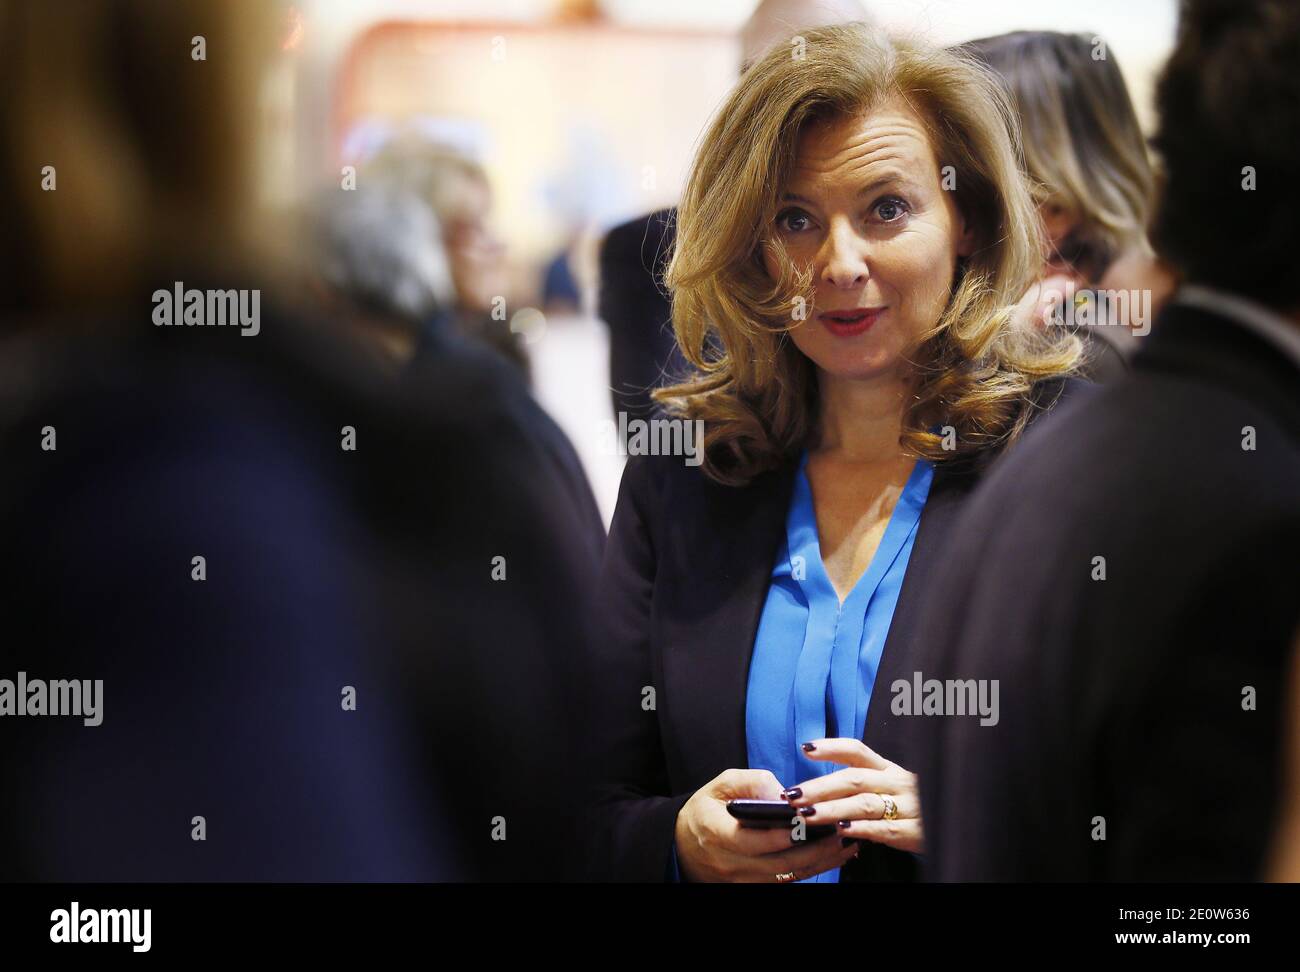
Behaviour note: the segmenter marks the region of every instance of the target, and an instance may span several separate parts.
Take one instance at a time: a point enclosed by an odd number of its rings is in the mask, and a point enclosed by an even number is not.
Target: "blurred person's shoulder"
[[[526,379],[520,371],[493,349],[471,338],[452,332],[443,332],[430,337],[402,372],[400,386],[402,398],[410,404],[435,411],[445,421],[470,425],[542,420],[546,417],[530,395]]]
[[[489,347],[451,332],[430,339],[402,374],[400,385],[403,406],[420,414],[431,427],[430,446],[481,464],[473,473],[461,465],[462,473],[476,476],[494,491],[531,491],[558,515],[555,504],[563,504],[567,528],[590,540],[593,554],[597,557],[604,538],[604,524],[578,453],[564,431],[536,400],[521,372]]]
[[[1051,428],[1074,410],[1087,407],[1102,386],[1089,375],[1075,373],[1042,379],[1034,384],[1026,397],[1025,406],[1028,412],[1026,429],[1031,432],[1037,430],[1038,435],[1050,434],[1045,430]]]
[[[662,267],[670,253],[675,234],[676,208],[669,208],[634,218],[607,231],[600,247],[601,262],[608,268],[616,267],[625,268],[638,266],[645,271],[653,274]]]
[[[476,341],[454,334],[445,334],[429,341],[404,372],[400,383],[402,402],[434,418],[447,430],[478,438],[482,443],[518,447],[525,441],[562,463],[565,470],[580,469],[577,453],[563,431],[533,396],[525,377],[498,353]]]
[[[262,301],[257,332],[246,335],[231,327],[154,327],[147,310],[120,309],[73,323],[51,322],[5,339],[0,358],[0,444],[13,475],[6,485],[36,488],[57,475],[69,482],[99,464],[134,465],[143,484],[156,481],[188,463],[196,467],[221,452],[238,464],[254,455],[282,457],[268,477],[290,468],[313,469],[322,491],[379,472],[387,464],[346,462],[352,451],[385,456],[376,446],[392,438],[391,430],[409,428],[418,435],[423,423],[395,395],[392,373],[368,344],[339,322],[290,309],[269,299]],[[26,448],[48,426],[55,438],[47,452]]]
[[[1088,378],[1074,373],[1043,378],[1033,383],[1018,406],[1023,411],[1024,427],[1019,436],[1010,441],[1004,439],[968,456],[942,463],[936,470],[937,478],[934,489],[968,491],[989,476],[993,470],[1009,461],[1011,455],[1022,450],[1031,437],[1051,435],[1050,429],[1074,408],[1080,407],[1096,393],[1098,386]]]
[[[230,395],[254,395],[271,388],[287,396],[331,395],[382,398],[387,381],[383,370],[342,327],[264,302],[257,332],[246,336],[234,329],[201,327],[164,328],[151,326],[147,314],[126,314],[118,311],[67,329],[55,325],[8,340],[2,364],[11,380],[5,385],[9,404],[61,397],[112,396],[115,406],[148,408],[152,396],[195,397],[196,389],[212,393],[209,384],[222,384]]]
[[[1295,622],[1294,603],[1260,593],[1275,589],[1278,579],[1293,575],[1293,549],[1300,540],[1300,453],[1290,432],[1258,402],[1204,374],[1189,370],[1136,368],[1111,385],[1075,389],[1027,431],[975,487],[954,530],[948,564],[935,582],[937,603],[986,605],[981,632],[963,631],[958,617],[945,617],[935,637],[959,645],[968,658],[999,658],[1011,630],[1030,633],[1063,657],[1089,658],[1089,666],[1122,657],[1140,640],[1145,659],[1175,657],[1191,638],[1219,638],[1241,621],[1241,604],[1252,601],[1256,629]],[[1243,449],[1243,428],[1253,428],[1264,446]]]
[[[1255,410],[1284,425],[1284,438],[1300,449],[1300,360],[1295,351],[1300,325],[1282,323],[1283,327],[1292,328],[1289,352],[1278,339],[1211,310],[1175,301],[1164,311],[1132,362],[1141,382],[1153,386],[1160,380],[1192,413],[1219,410],[1226,405],[1235,410]]]
[[[1072,378],[1063,383],[1059,399],[991,471],[971,512],[971,518],[1027,524],[1037,520],[1036,529],[1065,529],[1062,518],[1069,517],[1079,530],[1104,532],[1138,510],[1153,518],[1183,517],[1186,531],[1196,530],[1204,543],[1229,538],[1234,529],[1249,530],[1249,522],[1276,515],[1280,505],[1300,506],[1299,400],[1278,394],[1287,368],[1249,339],[1202,320],[1204,334],[1172,333],[1186,323],[1175,314],[1149,337],[1150,345],[1135,357],[1132,371],[1115,381],[1096,387]],[[1261,450],[1251,440],[1270,444]]]

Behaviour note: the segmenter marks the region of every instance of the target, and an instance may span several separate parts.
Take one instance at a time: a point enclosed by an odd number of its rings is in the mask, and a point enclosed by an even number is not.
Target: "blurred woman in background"
[[[350,321],[375,350],[396,369],[407,368],[432,327],[436,328],[455,304],[456,294],[441,224],[429,206],[413,192],[384,180],[367,180],[355,190],[341,191],[333,184],[315,192],[302,207],[301,274],[307,299],[318,301],[327,312]]]
[[[411,172],[388,168],[368,173],[356,189],[344,191],[332,184],[315,192],[301,208],[300,244],[294,250],[302,302],[324,317],[345,322],[386,372],[416,386],[439,380],[448,359],[466,367],[472,361],[481,378],[493,377],[476,404],[485,415],[493,411],[507,415],[534,445],[531,463],[552,470],[567,494],[567,502],[553,513],[567,515],[574,541],[586,545],[594,562],[600,558],[605,538],[603,522],[579,458],[562,430],[533,400],[523,376],[491,344],[462,329],[465,281],[464,254],[458,256],[431,205],[406,182]],[[503,324],[500,335],[514,340]]]
[[[1054,295],[1065,293],[1067,283],[1077,290],[1151,290],[1150,314],[1154,314],[1173,289],[1172,275],[1156,260],[1146,236],[1153,203],[1154,180],[1145,142],[1123,76],[1102,39],[1086,34],[1022,31],[972,41],[955,48],[992,68],[1004,81],[1019,123],[1025,166],[1031,180],[1046,236],[1041,289],[1031,290],[1023,306],[1038,326],[1046,325]],[[1125,327],[1090,327],[1081,335],[1089,344],[1089,369],[1099,378],[1110,378],[1124,370],[1123,359],[1132,349],[1132,336]],[[1151,322],[1134,320],[1135,306],[1125,303],[1122,323],[1141,328]],[[1098,305],[1096,313],[1107,313],[1108,307]]]
[[[485,170],[477,163],[454,150],[414,134],[404,134],[385,144],[363,167],[358,177],[362,186],[375,183],[408,191],[431,209],[440,229],[442,248],[446,254],[453,289],[452,296],[425,324],[425,331],[459,333],[490,346],[528,377],[530,362],[521,337],[511,331],[506,299],[508,288],[504,245],[491,226],[492,193]]]

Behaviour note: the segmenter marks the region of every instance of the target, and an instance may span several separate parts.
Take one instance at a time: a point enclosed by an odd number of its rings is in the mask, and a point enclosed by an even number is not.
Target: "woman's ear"
[[[965,218],[959,216],[959,232],[956,249],[958,257],[968,257],[973,253],[976,243],[975,230]]]

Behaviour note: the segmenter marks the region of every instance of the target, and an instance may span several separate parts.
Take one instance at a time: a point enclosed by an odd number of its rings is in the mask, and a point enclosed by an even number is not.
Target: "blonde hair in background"
[[[1133,247],[1150,254],[1147,233],[1154,191],[1154,179],[1145,141],[1121,72],[1101,38],[1085,34],[1022,31],[972,41],[960,47],[996,71],[1004,81],[1021,123],[1025,163],[1039,203],[1059,205],[1080,223],[1074,241],[1079,253],[1074,262],[1094,281],[1119,254]]]
[[[267,266],[254,252],[272,239],[258,218],[259,91],[279,35],[278,4],[255,0],[63,0],[55,3],[0,0],[0,141],[5,147],[0,176],[10,226],[0,257],[14,272],[15,288],[6,288],[5,309],[42,314],[93,310],[131,297],[157,267]],[[55,190],[41,188],[46,165],[54,168]],[[207,60],[193,59],[196,36],[202,36]]]
[[[673,322],[679,344],[695,374],[654,394],[672,413],[706,422],[705,471],[721,483],[738,484],[791,460],[814,440],[817,397],[815,369],[789,338],[798,297],[813,308],[811,273],[796,269],[772,231],[780,194],[793,168],[799,134],[813,120],[856,115],[895,95],[903,96],[926,122],[939,165],[953,167],[957,207],[976,234],[976,250],[959,264],[947,310],[910,355],[917,372],[900,442],[908,452],[941,463],[973,456],[989,446],[1015,437],[1028,421],[1027,397],[1035,380],[1071,371],[1080,356],[1078,339],[1061,333],[1043,337],[1013,325],[1010,312],[1037,274],[1041,251],[1036,208],[1018,163],[1014,119],[997,78],[969,59],[889,37],[864,24],[849,24],[806,31],[801,59],[788,46],[777,47],[751,68],[720,109],[697,154],[678,213],[675,251],[665,279],[673,294]],[[774,281],[763,268],[763,246],[772,247],[782,270]],[[956,429],[956,449],[944,449],[943,425]]]

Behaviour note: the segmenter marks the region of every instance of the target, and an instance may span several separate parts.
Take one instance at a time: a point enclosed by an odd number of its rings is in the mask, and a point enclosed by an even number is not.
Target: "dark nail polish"
[[[838,826],[842,829],[847,829],[852,826],[852,822],[848,820],[842,820],[838,822]]]
[[[802,789],[799,787],[794,787],[782,791],[782,797],[788,800],[792,800],[799,799],[802,795]]]
[[[815,743],[811,742],[806,742],[802,744],[802,748],[804,752],[814,752],[816,749]]]
[[[798,813],[805,817],[810,817],[814,815],[816,811],[814,806],[808,806],[804,807],[798,808]]]

